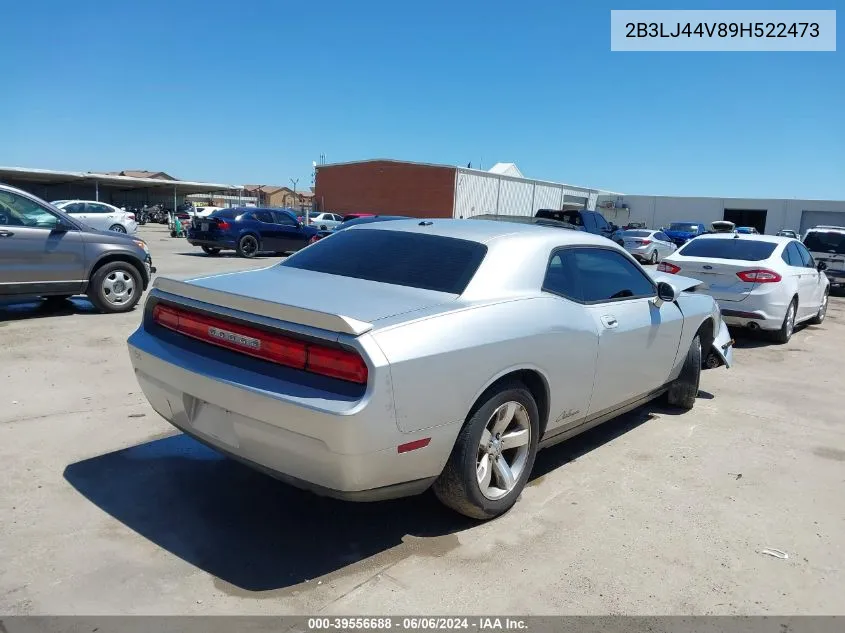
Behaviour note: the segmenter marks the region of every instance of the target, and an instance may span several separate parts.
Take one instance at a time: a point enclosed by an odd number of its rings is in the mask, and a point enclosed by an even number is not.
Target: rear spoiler
[[[677,293],[693,289],[698,286],[703,284],[703,282],[699,280],[683,276],[655,271],[648,271],[650,275],[655,282],[665,282],[671,285]]]
[[[152,288],[162,295],[167,294],[213,305],[221,306],[247,313],[269,318],[322,329],[334,332],[358,336],[373,329],[373,324],[348,317],[264,300],[228,292],[207,288],[187,282],[165,277],[156,277]]]

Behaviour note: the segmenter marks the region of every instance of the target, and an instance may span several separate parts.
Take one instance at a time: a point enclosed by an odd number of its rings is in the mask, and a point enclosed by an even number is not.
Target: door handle
[[[0,230],[0,237],[10,237],[14,235],[14,233],[10,231],[4,230]]]
[[[602,315],[600,319],[605,328],[612,329],[618,327],[618,322],[615,316],[609,315]]]

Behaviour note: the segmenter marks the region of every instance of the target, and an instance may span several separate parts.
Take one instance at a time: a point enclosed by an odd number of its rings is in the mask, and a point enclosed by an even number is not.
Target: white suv
[[[123,210],[112,205],[97,201],[75,200],[59,200],[51,203],[71,216],[92,228],[104,231],[108,230],[123,233],[134,234],[137,230],[137,224],[134,214]]]
[[[825,262],[827,267],[825,273],[829,279],[831,284],[839,286],[845,285],[845,227],[821,225],[808,230],[805,234],[802,241],[816,261]]]

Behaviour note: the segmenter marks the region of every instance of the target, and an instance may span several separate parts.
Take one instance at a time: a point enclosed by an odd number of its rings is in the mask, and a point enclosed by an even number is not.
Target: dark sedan
[[[200,246],[208,255],[217,255],[222,250],[235,250],[239,256],[250,258],[261,252],[276,253],[294,252],[304,247],[319,232],[316,227],[304,225],[298,221],[294,213],[284,209],[256,208],[232,208],[215,211],[207,217],[195,217],[187,233],[187,240],[191,245]]]
[[[406,216],[375,215],[371,216],[354,217],[344,221],[335,228],[330,230],[320,230],[314,236],[309,239],[311,243],[315,242],[334,233],[350,227],[368,223],[404,219],[413,219]]]

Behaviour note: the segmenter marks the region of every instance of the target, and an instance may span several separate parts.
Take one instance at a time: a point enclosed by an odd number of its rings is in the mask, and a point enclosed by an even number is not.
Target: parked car
[[[644,222],[630,222],[623,227],[622,226],[622,230],[645,229],[647,228],[647,224]]]
[[[201,247],[207,255],[217,255],[223,250],[235,250],[239,256],[250,258],[262,252],[279,253],[296,251],[307,245],[310,239],[318,232],[318,228],[300,223],[292,212],[282,209],[242,207],[219,210],[204,218],[195,218],[187,231],[187,240],[190,244]]]
[[[358,226],[364,224],[401,219],[413,219],[406,216],[396,216],[382,215],[384,216],[375,215],[365,217],[352,219],[339,224],[334,229],[321,230],[314,236],[310,238],[309,243],[313,243],[331,235],[339,231],[345,230],[354,226]]]
[[[804,236],[803,243],[816,261],[823,262],[826,266],[825,273],[832,285],[839,286],[845,285],[845,227],[829,226],[823,225],[808,230]]]
[[[292,484],[350,500],[375,500],[417,494],[431,487],[444,504],[465,515],[485,520],[507,511],[517,500],[530,475],[537,450],[576,435],[664,393],[672,405],[688,409],[694,406],[704,354],[712,349],[728,367],[732,356],[729,335],[712,297],[685,291],[699,282],[661,274],[656,281],[625,251],[606,239],[583,232],[484,221],[435,219],[376,222],[341,231],[268,268],[185,281],[158,278],[148,299],[142,324],[127,340],[135,374],[152,407],[175,426],[205,444]]]
[[[737,227],[736,232],[740,234],[755,235],[759,234],[759,231],[754,227]]]
[[[225,207],[207,206],[201,206],[197,207],[193,207],[189,209],[185,209],[185,211],[191,219],[194,217],[202,218],[203,217],[207,217],[217,211],[223,210]],[[180,215],[180,221],[182,218]]]
[[[352,213],[350,214],[346,214],[342,216],[341,222],[346,222],[364,217],[372,217],[377,214],[365,213]]]
[[[342,215],[331,213],[311,212],[307,215],[308,219],[308,224],[311,224],[317,227],[321,230],[326,230],[334,228],[340,224],[343,219]],[[305,215],[297,217],[300,222],[305,223]]]
[[[728,221],[715,221],[711,223],[711,228],[709,233],[736,233],[736,227],[735,223]]]
[[[52,204],[70,216],[95,229],[112,231],[120,233],[134,234],[137,230],[137,225],[135,215],[112,205],[97,201],[75,200],[56,200]]]
[[[777,236],[793,238],[794,239],[800,239],[800,236],[798,232],[791,230],[782,229],[776,233]]]
[[[825,319],[830,284],[824,273],[825,262],[816,263],[807,248],[798,240],[774,236],[730,234],[713,234],[695,239],[664,260],[658,267],[660,271],[694,277],[702,281],[701,292],[709,294],[718,301],[724,320],[730,325],[768,331],[779,344],[788,342],[796,324],[804,322],[819,324]]]
[[[707,232],[706,224],[702,222],[673,222],[666,228],[662,230],[676,246],[682,246],[692,239]]]
[[[52,205],[21,190],[0,184],[0,295],[4,298],[44,297],[54,301],[86,293],[93,304],[102,312],[125,312],[134,308],[155,270],[145,241],[117,232],[96,230]]]
[[[651,230],[627,230],[622,232],[620,236],[623,248],[641,262],[656,264],[660,260],[674,252],[677,248],[663,232]]]
[[[599,212],[584,209],[566,210],[540,209],[535,213],[535,217],[555,220],[573,225],[582,231],[589,233],[603,236],[610,239],[617,228],[606,220]]]

